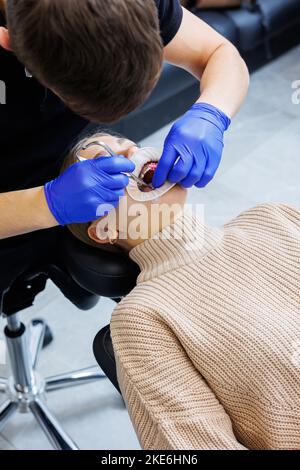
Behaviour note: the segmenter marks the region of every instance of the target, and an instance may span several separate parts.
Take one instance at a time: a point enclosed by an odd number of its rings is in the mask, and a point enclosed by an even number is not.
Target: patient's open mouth
[[[144,182],[144,185],[139,185],[134,181],[132,179],[127,187],[127,191],[129,195],[133,200],[143,202],[155,200],[162,197],[167,192],[175,185],[167,181],[162,187],[158,188],[149,187],[147,184],[152,183],[154,174],[157,168],[161,155],[161,150],[149,147],[139,149],[132,155],[131,159],[134,163],[136,167],[133,174]]]
[[[140,187],[139,185],[139,189],[144,192],[148,192],[152,189],[146,186],[146,185],[151,184],[156,169],[158,165],[158,162],[150,161],[144,165],[141,172],[139,176],[144,182],[145,186],[141,185]]]

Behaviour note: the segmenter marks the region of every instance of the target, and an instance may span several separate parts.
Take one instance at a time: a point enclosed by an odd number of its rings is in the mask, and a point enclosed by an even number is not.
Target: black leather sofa
[[[194,13],[227,38],[237,47],[247,64],[251,72],[277,57],[300,42],[300,0],[256,0],[252,7],[246,7],[217,10],[195,10]],[[112,127],[116,131],[136,140],[140,140],[180,116],[193,102],[199,93],[198,83],[188,74],[182,70],[166,64],[159,82],[148,101],[140,108]]]

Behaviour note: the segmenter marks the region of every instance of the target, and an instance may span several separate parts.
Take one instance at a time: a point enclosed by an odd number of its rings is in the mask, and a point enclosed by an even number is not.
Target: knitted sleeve
[[[111,324],[112,339],[116,357],[119,383],[133,424],[142,447],[148,450],[227,449],[245,449],[237,440],[233,432],[231,420],[208,385],[196,369],[170,327],[163,322],[155,312],[141,307],[126,309],[120,307],[114,312]]]

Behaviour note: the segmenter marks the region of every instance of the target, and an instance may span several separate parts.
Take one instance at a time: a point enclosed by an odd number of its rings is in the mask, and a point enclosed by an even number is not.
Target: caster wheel
[[[34,326],[41,323],[45,324],[45,333],[43,343],[43,349],[47,347],[53,340],[54,338],[52,332],[50,328],[45,322],[43,319],[35,319],[31,322]]]

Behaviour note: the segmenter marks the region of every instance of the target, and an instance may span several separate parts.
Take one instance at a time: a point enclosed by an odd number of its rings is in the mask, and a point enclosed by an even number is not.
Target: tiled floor
[[[215,225],[223,224],[243,210],[261,202],[268,201],[286,202],[300,205],[300,154],[299,150],[300,106],[292,104],[292,81],[300,79],[300,46],[275,62],[262,69],[253,75],[249,96],[246,103],[235,120],[226,138],[226,146],[222,166],[213,183],[205,190],[190,190],[190,202],[205,204],[206,222]],[[105,379],[98,383],[76,389],[56,392],[49,396],[48,404],[77,443],[81,449],[135,449],[139,446],[126,411],[120,398],[109,381]],[[55,335],[55,341],[44,351],[40,365],[41,373],[49,375],[72,369],[80,368],[94,363],[91,348],[94,335],[100,328],[108,323],[113,305],[111,301],[102,299],[96,308],[88,312],[80,312],[67,301],[50,282],[46,291],[39,296],[34,307],[28,310],[23,316],[26,321],[37,316],[47,319]],[[0,449],[50,449],[49,444],[29,415],[16,415],[0,437]],[[169,126],[145,140],[145,145],[161,146],[168,130]],[[1,332],[5,323],[1,319],[0,326]],[[0,375],[5,374],[0,365]]]

